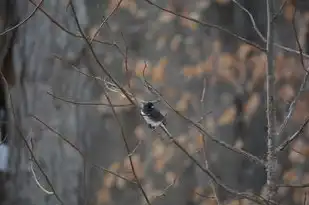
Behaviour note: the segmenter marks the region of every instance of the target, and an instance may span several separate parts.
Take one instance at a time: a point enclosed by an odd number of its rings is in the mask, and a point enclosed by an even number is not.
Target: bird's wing
[[[157,110],[153,110],[150,115],[153,119],[153,120],[157,121],[161,121],[164,120],[164,116],[158,111]]]

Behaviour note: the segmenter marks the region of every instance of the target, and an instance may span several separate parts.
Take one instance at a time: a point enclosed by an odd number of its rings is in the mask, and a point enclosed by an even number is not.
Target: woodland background
[[[231,204],[251,204],[249,200],[239,195],[229,193],[223,188],[212,183],[207,175],[160,131],[151,131],[128,100],[117,93],[108,90],[100,80],[106,76],[80,33],[70,2],[74,5],[80,27],[90,38],[98,34],[92,44],[94,53],[107,70],[125,88],[141,99],[152,100],[159,98],[145,87],[141,80],[143,74],[173,108],[162,101],[156,104],[163,112],[167,113],[168,129],[175,139],[204,166],[207,158],[207,166],[221,182],[238,192],[249,192],[263,195],[266,181],[265,169],[260,165],[204,136],[194,125],[179,115],[184,115],[200,125],[216,139],[265,160],[267,148],[266,140],[267,132],[265,79],[266,67],[265,41],[256,33],[257,28],[266,39],[266,0],[215,0],[152,0],[94,0],[50,1],[31,0],[27,1],[1,0],[0,5],[0,64],[1,70],[9,85],[9,93],[6,97],[10,113],[7,125],[9,129],[8,140],[10,148],[10,174],[1,180],[1,204],[133,204],[147,204],[139,188],[134,181],[130,162],[131,158],[137,176],[150,202],[156,205],[174,204],[182,205]],[[273,17],[275,28],[275,69],[277,96],[277,130],[289,112],[289,105],[294,102],[295,108],[284,132],[275,140],[278,145],[300,128],[309,115],[309,96],[306,71],[309,48],[309,3],[304,0],[274,0],[276,12]],[[304,127],[299,136],[279,155],[278,178],[279,189],[277,199],[280,204],[305,204],[309,181],[309,134],[309,127]],[[44,188],[55,193],[48,195],[38,187],[29,168],[32,163],[37,177]],[[105,91],[114,105],[127,105],[114,107],[123,129],[121,129],[110,106]],[[123,132],[128,143],[129,155],[122,137]],[[194,21],[183,17],[199,19]],[[34,156],[38,163],[31,161]],[[45,177],[50,180],[52,188]]]

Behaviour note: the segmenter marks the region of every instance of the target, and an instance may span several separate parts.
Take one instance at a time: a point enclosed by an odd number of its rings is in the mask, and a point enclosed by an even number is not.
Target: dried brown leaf
[[[165,152],[165,146],[162,142],[161,140],[155,140],[152,145],[152,154],[154,158],[158,159],[163,157]]]
[[[166,46],[167,42],[167,37],[163,35],[159,37],[156,43],[156,50],[160,50]]]
[[[186,92],[181,96],[181,97],[179,101],[177,102],[176,106],[176,110],[182,112],[186,111],[188,109],[189,101],[191,97],[191,94]]]
[[[250,45],[246,44],[244,44],[240,45],[240,46],[237,53],[238,57],[241,61],[245,61],[248,55],[252,50],[253,52],[254,47]]]
[[[254,114],[257,110],[261,102],[260,95],[257,93],[255,93],[251,95],[247,103],[246,102],[245,109],[246,115],[250,116]]]
[[[182,18],[181,19],[181,25],[194,31],[195,30],[198,28],[198,24],[190,20],[189,20]],[[190,12],[187,11],[183,11],[182,15],[187,16],[192,18],[197,19],[199,18],[199,14],[195,12],[188,13]]]
[[[136,127],[134,131],[135,135],[138,140],[144,140],[146,136],[146,133],[142,125],[140,125]]]
[[[109,188],[108,188],[104,187],[106,188],[101,189],[96,193],[97,197],[97,203],[99,204],[103,204],[110,203],[111,199],[111,194]]]
[[[306,158],[306,157],[299,153],[292,150],[291,150],[289,154],[288,159],[293,163],[299,163],[301,164],[305,162]]]
[[[295,8],[292,4],[287,4],[284,8],[284,13],[283,11],[284,16],[287,21],[292,22]]]
[[[204,146],[204,142],[203,135],[200,135],[196,137],[196,146],[198,149],[202,149]]]
[[[159,16],[158,21],[162,23],[168,23],[175,19],[176,16],[167,12],[161,12]]]
[[[219,117],[218,121],[218,125],[222,126],[225,125],[232,123],[235,119],[236,114],[236,110],[234,106],[232,107],[231,107],[225,110],[223,114]]]
[[[162,172],[165,166],[166,162],[164,159],[160,158],[161,159],[156,159],[155,162],[154,166],[154,170],[159,173]]]
[[[162,57],[156,66],[152,68],[152,82],[156,83],[163,82],[164,78],[164,73],[166,66],[168,62],[168,61],[167,57],[163,57],[163,59]]]
[[[177,51],[182,40],[182,36],[180,35],[175,35],[172,39],[170,45],[170,47],[173,52]]]
[[[117,177],[116,182],[116,187],[119,189],[123,189],[124,188],[126,184],[126,180],[123,179],[119,177]]]
[[[169,184],[175,183],[173,182],[176,180],[177,176],[174,172],[168,171],[170,172],[166,172],[165,177],[166,182]]]
[[[221,54],[218,60],[218,77],[220,77],[225,80],[233,84],[235,84],[236,83],[235,74],[232,69],[235,65],[235,59],[232,55],[228,54]]]
[[[138,178],[141,179],[144,177],[144,170],[143,165],[140,158],[140,155],[136,154],[133,154],[131,157],[135,172]],[[134,178],[134,176],[132,172],[132,169],[129,157],[126,157],[124,161],[124,168],[126,173],[129,173],[130,180],[133,180]]]
[[[295,95],[295,92],[291,85],[287,84],[286,84],[282,86],[279,91],[279,97],[286,103],[293,99]]]
[[[291,184],[295,182],[298,178],[297,174],[294,169],[289,169],[291,170],[286,171],[283,176],[283,179],[286,184]]]

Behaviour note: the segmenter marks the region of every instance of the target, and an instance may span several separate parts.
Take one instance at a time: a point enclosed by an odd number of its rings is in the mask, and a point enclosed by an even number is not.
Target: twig
[[[285,0],[280,7],[278,12],[274,15],[273,14],[272,21],[272,22],[276,20],[277,18],[282,12],[285,6],[289,0]]]
[[[16,29],[25,23],[29,20],[30,20],[31,17],[34,16],[34,15],[42,4],[43,4],[44,0],[41,0],[38,5],[36,5],[34,10],[29,14],[29,16],[24,19],[20,22],[14,26],[13,26],[10,28],[5,29],[4,31],[0,33],[0,36],[4,35],[9,32],[14,30],[15,29]]]
[[[131,152],[127,141],[126,138],[123,127],[114,108],[115,107],[111,106],[112,111],[115,119],[120,128],[121,132],[121,135],[125,145],[126,151],[127,151],[129,160],[133,175],[134,175],[136,182],[144,197],[148,205],[151,205],[151,203],[147,196],[147,195],[144,189],[143,188],[141,183],[137,176],[132,159],[132,156],[130,154]],[[111,101],[108,95],[104,89],[103,90],[105,95],[109,103],[111,104]]]
[[[104,19],[101,23],[97,30],[96,30],[94,34],[91,38],[90,40],[90,44],[92,44],[93,41],[98,34],[100,30],[103,26],[108,20],[116,11],[119,7],[123,1],[124,0],[119,0],[119,1],[116,6],[109,15],[105,18]],[[68,5],[72,3],[70,1]]]
[[[36,116],[35,115],[31,115],[31,117],[35,119],[35,120],[39,122],[52,132],[56,134],[59,138],[68,144],[74,149],[78,152],[81,157],[84,158],[84,154],[83,153],[76,145],[71,142],[65,137],[60,133],[46,123]],[[131,183],[135,184],[136,183],[112,171],[93,163],[88,162],[88,164],[90,164],[92,166],[102,170],[105,172],[115,175],[115,176],[125,180],[130,183]]]
[[[54,193],[53,191],[49,191],[44,188],[40,183],[37,177],[33,168],[33,164],[31,159],[30,165],[30,169],[33,176],[35,182],[43,192],[49,195],[53,195]]]
[[[278,134],[278,135],[280,138],[286,128],[296,108],[296,104],[300,97],[302,93],[305,89],[309,76],[308,67],[307,69],[305,68],[304,59],[303,55],[304,56],[302,48],[299,41],[296,27],[295,22],[296,9],[295,8],[293,15],[293,22],[292,20],[293,29],[300,55],[300,61],[303,69],[306,73],[301,84],[299,89],[294,99],[290,105],[289,108],[288,113],[284,120],[284,121],[280,127]]]
[[[262,51],[266,51],[265,49],[261,47],[257,44],[242,37],[218,25],[207,23],[181,14],[175,12],[171,10],[165,8],[157,4],[150,0],[144,0],[144,1],[153,6],[163,11],[174,15],[179,17],[190,21],[201,25],[207,27],[214,28],[218,30],[228,34],[232,36],[237,39],[242,41],[257,48]]]
[[[76,34],[70,31],[58,22],[47,12],[42,7],[38,7],[39,10],[53,23],[59,28],[63,31],[72,36],[78,38],[83,38],[83,36]],[[115,47],[123,56],[123,54],[121,50],[116,43],[106,42],[107,41],[102,41],[95,39],[92,41],[98,43]],[[37,7],[38,6],[33,0],[29,0],[33,5]],[[89,37],[88,40],[90,40]]]
[[[276,115],[275,100],[276,96],[275,83],[275,79],[274,56],[274,44],[273,46],[274,38],[274,25],[272,21],[272,17],[274,9],[274,4],[272,0],[266,0],[267,12],[267,46],[266,44],[267,52],[267,94],[267,124],[268,128],[267,143],[267,165],[266,169],[267,175],[267,179],[268,199],[273,202],[275,199],[277,189],[276,184],[276,168],[277,162],[275,150],[275,146],[276,128],[275,130],[276,122]]]
[[[86,37],[81,27],[78,19],[77,16],[73,3],[71,1],[70,7],[71,5],[73,16],[74,18],[79,31],[80,32],[82,36],[89,48],[91,52],[91,53],[95,60],[102,70],[107,76],[121,91],[129,101],[133,104],[135,104],[134,102],[128,94],[124,89],[122,86],[120,86],[119,82],[113,78],[109,72],[108,72],[104,66],[100,61],[97,56],[92,46]]]
[[[131,98],[131,97],[120,85],[111,75],[105,68],[101,62],[99,60],[96,55],[92,46],[88,40],[83,32],[78,20],[77,16],[73,2],[70,2],[70,4],[75,21],[79,31],[83,37],[83,38],[87,44],[95,60],[103,71],[108,77],[117,87],[125,96],[131,103],[135,105],[134,101]],[[133,174],[136,180],[136,182],[144,197],[148,205],[151,205],[146,193],[143,188],[136,174],[132,159],[132,156],[130,156],[130,149],[127,141],[126,138],[123,127],[114,108],[108,95],[105,90],[104,88],[103,90],[105,95],[110,105],[114,116],[121,130],[121,135],[125,145],[128,155]]]
[[[149,4],[165,12],[172,14],[176,16],[190,21],[201,25],[207,27],[213,28],[226,33],[234,37],[239,40],[248,44],[258,49],[263,52],[266,52],[267,50],[268,49],[264,48],[261,47],[257,44],[232,32],[227,29],[220,27],[220,26],[204,22],[175,12],[158,5],[150,0],[143,0],[145,1]],[[288,47],[283,46],[277,43],[273,43],[273,45],[288,52],[300,55],[299,51],[293,49]],[[304,57],[309,58],[309,55],[307,54],[303,54]]]
[[[205,173],[209,176],[214,183],[218,185],[224,189],[228,192],[237,196],[240,196],[255,202],[261,204],[263,204],[267,202],[267,200],[260,196],[255,195],[250,193],[246,193],[238,192],[232,189],[226,185],[221,182],[213,173],[206,168],[203,167],[193,156],[188,153],[185,148],[180,145],[172,136],[172,135],[162,123],[160,127],[162,128],[162,129],[173,143],[193,162],[196,165]],[[273,204],[272,202],[269,203]]]
[[[277,185],[277,187],[281,187],[294,188],[305,188],[309,187],[309,183],[304,183],[306,184],[300,184],[296,185],[290,184],[292,185],[288,184],[281,184]]]
[[[1,79],[3,83],[5,91],[8,97],[8,110],[11,111],[13,118],[14,119],[12,119],[15,126],[16,130],[18,133],[18,135],[24,143],[26,147],[30,154],[30,156],[32,160],[37,166],[40,172],[41,172],[47,183],[54,195],[60,203],[60,204],[64,204],[62,200],[59,196],[55,190],[51,181],[43,169],[38,162],[38,161],[35,157],[33,152],[32,151],[30,146],[17,123],[16,116],[12,99],[8,84],[2,72],[0,70]]]
[[[173,108],[163,97],[158,91],[154,88],[144,79],[146,86],[146,87],[151,89],[154,94],[155,94],[161,98],[169,108],[173,110],[176,114],[184,119],[200,131],[202,135],[203,134],[206,135],[210,140],[236,153],[240,154],[245,157],[251,161],[252,161],[265,167],[265,162],[261,159],[247,152],[240,149],[238,149],[220,140],[213,136],[204,129],[201,126],[182,114],[178,111]]]
[[[38,177],[37,177],[33,167],[33,164],[32,160],[33,160],[30,156],[29,162],[30,160],[30,166],[29,168],[32,174],[35,181],[35,182],[41,190],[45,193],[49,195],[53,195],[54,193],[55,192],[49,191],[46,189],[44,187],[39,181]],[[32,151],[33,153],[34,146],[31,135],[30,136],[30,148]],[[29,133],[33,132],[32,131],[31,129]]]
[[[244,7],[236,0],[232,0],[236,5],[248,15],[252,23],[254,29],[260,38],[265,42],[266,42],[266,39],[265,38],[258,28],[254,19],[253,15]]]
[[[96,102],[81,102],[65,99],[61,97],[59,97],[49,92],[47,92],[47,94],[55,98],[64,102],[69,103],[76,105],[82,105],[93,106],[102,105],[110,107],[110,104],[106,103]],[[113,107],[126,107],[133,106],[132,104],[112,104]]]
[[[276,152],[278,152],[282,151],[301,134],[306,126],[309,122],[309,117],[308,117],[298,130],[291,136],[287,139],[280,145],[276,148]]]
[[[209,166],[207,158],[206,149],[206,144],[205,135],[202,135],[202,141],[203,145],[202,147],[203,151],[202,156],[203,154],[203,160],[205,163],[205,168],[208,169],[209,169]],[[203,83],[203,87],[202,94],[200,102],[201,102],[201,108],[203,114],[205,111],[204,101],[206,89],[206,78],[204,78]],[[210,180],[210,185],[213,192],[214,197],[217,203],[217,205],[220,205],[220,202],[216,192],[216,188],[214,182]]]

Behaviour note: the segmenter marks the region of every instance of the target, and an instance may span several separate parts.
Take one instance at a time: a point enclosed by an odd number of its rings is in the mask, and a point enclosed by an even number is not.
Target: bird
[[[153,103],[151,102],[145,102],[147,103],[143,103],[140,113],[148,125],[148,126],[150,129],[154,129],[159,126],[163,124],[165,127],[167,123],[166,120],[166,118],[159,110],[155,108]]]

